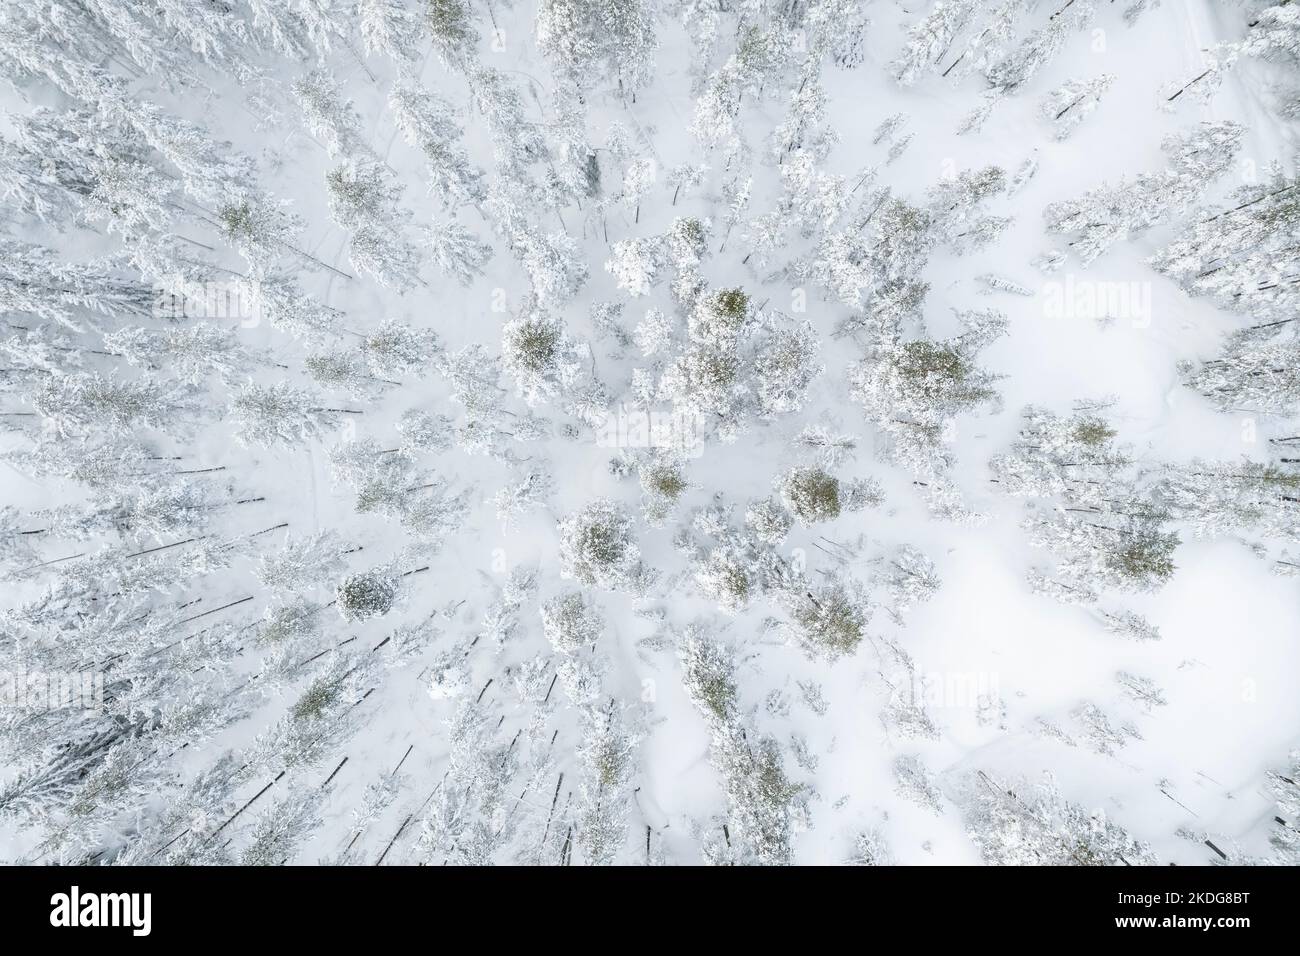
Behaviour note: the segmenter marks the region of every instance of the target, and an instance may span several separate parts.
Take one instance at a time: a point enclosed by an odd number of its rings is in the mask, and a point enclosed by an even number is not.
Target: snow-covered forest
[[[5,0],[0,28],[0,860],[44,864],[1300,864],[1300,184],[1300,5],[1240,0]]]

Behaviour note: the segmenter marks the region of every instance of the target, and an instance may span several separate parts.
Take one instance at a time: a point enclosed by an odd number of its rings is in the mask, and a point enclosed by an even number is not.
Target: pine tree
[[[376,397],[385,387],[398,384],[389,380],[377,378],[370,370],[363,354],[353,351],[331,350],[314,352],[304,357],[303,366],[309,378],[318,386],[325,390],[342,391],[356,398],[363,399]]]
[[[30,315],[43,321],[56,322],[75,332],[95,327],[100,316],[147,316],[155,300],[155,291],[140,283],[119,277],[118,264],[111,259],[79,264],[69,262],[49,248],[0,237],[0,306],[5,312]]]
[[[475,102],[487,122],[498,173],[505,180],[517,183],[528,183],[528,168],[549,156],[545,139],[537,124],[527,119],[522,99],[517,88],[503,72],[491,69],[480,69],[472,75],[472,86]],[[439,3],[459,3],[461,0],[435,0]]]
[[[792,856],[791,837],[800,806],[802,788],[788,781],[776,740],[748,732],[739,710],[735,677],[735,663],[728,648],[704,636],[701,626],[693,625],[686,632],[679,648],[685,689],[709,726],[711,735],[710,754],[729,800],[726,821],[717,821],[703,848],[706,861],[716,864],[769,865],[790,864]]]
[[[657,42],[654,27],[654,9],[644,0],[544,0],[538,11],[536,29],[538,46],[553,62],[559,72],[585,85],[597,77],[615,78],[620,94],[633,94],[650,79]]]
[[[637,738],[626,730],[615,701],[611,699],[605,707],[587,707],[582,711],[583,741],[578,753],[580,764],[579,791],[580,801],[575,837],[587,863],[594,865],[614,864],[627,838],[629,813],[632,796],[631,780],[635,771],[634,754]]]
[[[904,754],[895,758],[892,768],[895,780],[895,791],[910,801],[938,816],[943,814],[942,795],[935,783],[931,773],[916,754]]]
[[[536,311],[506,324],[502,332],[502,360],[505,370],[516,378],[518,392],[531,405],[554,399],[567,391],[581,371],[581,366],[574,362],[577,346],[567,335],[559,320],[547,314]]]
[[[1071,80],[1052,90],[1041,102],[1039,112],[1042,117],[1052,122],[1056,139],[1065,140],[1085,118],[1096,109],[1101,97],[1109,88],[1115,78],[1112,74],[1103,74],[1091,80]]]
[[[345,619],[351,621],[362,621],[372,617],[387,614],[396,602],[399,592],[396,577],[382,572],[364,572],[346,577],[339,585],[336,594],[339,610]]]
[[[478,277],[482,275],[484,266],[492,254],[492,248],[454,219],[446,219],[426,229],[425,238],[436,263],[444,275],[454,278],[461,284],[468,286]]]
[[[147,378],[129,381],[94,373],[75,373],[67,375],[53,375],[46,377],[29,399],[37,412],[61,434],[79,433],[87,429],[110,427],[145,427],[160,429],[189,425],[188,419],[198,414],[194,389],[160,380]]]
[[[662,269],[664,257],[663,244],[657,238],[621,240],[613,245],[612,258],[605,263],[605,269],[615,277],[619,288],[633,298],[649,294],[657,272]]]
[[[214,373],[227,383],[259,359],[238,343],[233,332],[207,323],[197,323],[182,329],[167,329],[160,332],[138,327],[122,328],[104,336],[103,341],[106,350],[123,356],[130,364],[157,371],[166,366],[175,369],[177,376],[195,386]]]
[[[609,500],[597,499],[559,523],[561,575],[588,586],[595,585],[611,590],[642,591],[648,584],[651,576],[640,560],[640,550],[633,537],[631,520],[625,512]]]
[[[802,587],[791,592],[787,598],[794,637],[809,654],[834,659],[840,656],[853,653],[867,635],[866,628],[872,614],[859,588],[855,584],[832,577],[827,584],[817,587]]]
[[[1230,337],[1221,357],[1198,364],[1187,362],[1180,366],[1185,384],[1199,392],[1222,411],[1244,409],[1282,416],[1290,416],[1300,401],[1300,376],[1296,361],[1300,354],[1300,345],[1290,341],[1256,342],[1251,336],[1238,333]]]
[[[558,595],[541,606],[541,617],[543,633],[557,653],[574,653],[593,644],[601,634],[604,624],[596,608],[588,603],[581,591],[569,591]]]
[[[1250,31],[1242,44],[1242,51],[1248,55],[1285,62],[1300,60],[1300,18],[1295,10],[1289,8],[1289,4],[1280,3],[1259,11],[1250,25]]]
[[[362,341],[361,353],[372,375],[377,377],[406,374],[423,375],[431,371],[441,350],[436,333],[431,329],[418,327],[389,318],[383,322]]]
[[[1221,306],[1257,318],[1262,324],[1259,331],[1282,330],[1282,323],[1291,320],[1298,300],[1295,284],[1288,279],[1300,265],[1293,250],[1300,235],[1300,181],[1277,174],[1260,184],[1244,187],[1235,194],[1229,206],[1197,219],[1181,235],[1152,258],[1152,267],[1178,281],[1190,293],[1207,296]]]
[[[1009,454],[995,457],[989,464],[1002,491],[1013,496],[1048,498],[1060,495],[1076,505],[1095,506],[1124,483],[1133,460],[1128,450],[1114,442],[1117,433],[1104,418],[1105,405],[1081,403],[1069,417],[1059,416],[1048,410],[1030,406],[1023,410],[1021,430]]]
[[[1244,128],[1230,121],[1221,123],[1204,123],[1183,135],[1171,135],[1162,144],[1171,161],[1169,168],[1161,173],[1140,175],[1132,184],[1094,189],[1077,200],[1052,203],[1045,211],[1049,231],[1079,236],[1069,242],[1085,264],[1091,262],[1117,241],[1131,237],[1190,207],[1208,183],[1228,170],[1239,146]]]
[[[360,32],[366,53],[381,53],[398,63],[401,67],[408,68],[419,59],[421,52],[419,41],[420,33],[420,21],[418,15],[401,0],[358,0],[357,11]]]
[[[1100,413],[1106,406],[1084,404],[1068,419],[1037,408],[1025,409],[1022,431],[1010,454],[995,458],[990,464],[998,482],[1009,494],[1048,499],[1051,509],[1034,509],[1025,523],[1032,545],[1047,548],[1060,557],[1055,579],[1034,570],[1029,577],[1035,590],[1071,603],[1093,603],[1100,590],[1148,591],[1161,587],[1175,572],[1173,555],[1181,539],[1167,527],[1173,516],[1163,501],[1134,474],[1129,450],[1114,443],[1116,433]]]
[[[292,91],[302,110],[305,122],[311,134],[319,140],[332,158],[367,155],[370,151],[365,142],[360,118],[350,99],[344,99],[339,85],[330,73],[322,69],[309,72],[293,84]]]
[[[976,842],[986,862],[995,865],[1056,865],[1079,866],[1121,865],[1151,865],[1157,861],[1147,844],[1133,838],[1121,827],[1110,821],[1102,811],[1089,812],[1066,799],[1050,776],[1039,784],[1004,788],[981,771],[969,785],[970,793],[967,816],[968,833]]]
[[[976,14],[979,4],[973,0],[938,0],[929,14],[910,29],[907,43],[897,59],[890,66],[896,80],[903,86],[913,85],[923,70],[933,69],[945,58],[959,33]]]
[[[278,382],[268,387],[247,383],[239,387],[232,398],[229,412],[236,426],[236,437],[243,443],[269,447],[279,444],[290,444],[319,437],[339,424],[342,416],[351,410],[326,407],[310,392],[284,382]]]
[[[964,312],[958,316],[966,330],[959,336],[942,342],[925,339],[901,341],[891,336],[852,370],[850,379],[851,395],[862,404],[869,419],[892,439],[894,456],[921,476],[937,476],[947,468],[948,456],[943,443],[956,415],[986,404],[998,405],[999,397],[993,386],[998,378],[975,365],[978,352],[1005,330],[1005,315],[992,310]]]
[[[1155,490],[1158,500],[1169,508],[1175,519],[1189,522],[1196,537],[1215,537],[1241,530],[1255,531],[1266,537],[1293,537],[1300,528],[1300,474],[1278,464],[1250,461],[1211,463],[1195,460],[1185,466],[1167,466]]]
[[[446,65],[455,67],[467,73],[476,60],[475,48],[478,41],[478,34],[474,24],[469,4],[466,0],[430,0],[426,8],[425,20],[427,29],[433,38],[435,49]]]
[[[472,164],[461,142],[461,129],[449,103],[440,96],[413,84],[403,83],[394,86],[389,96],[389,104],[399,129],[408,144],[420,150],[425,157],[430,189],[446,207],[482,202],[486,195],[482,182],[483,172]]]
[[[406,291],[420,282],[418,275],[421,259],[417,248],[403,236],[402,231],[408,216],[400,203],[403,190],[385,165],[372,161],[357,162],[348,160],[326,172],[327,197],[331,216],[339,226],[351,232],[349,252],[351,262],[358,270],[368,273],[383,285]]]
[[[1064,45],[1071,31],[1081,30],[1091,22],[1095,8],[1095,0],[1071,1],[1050,16],[1043,27],[1030,33],[1010,53],[985,68],[985,76],[992,87],[1006,93],[1015,92],[1035,76],[1042,67],[1056,56]]]

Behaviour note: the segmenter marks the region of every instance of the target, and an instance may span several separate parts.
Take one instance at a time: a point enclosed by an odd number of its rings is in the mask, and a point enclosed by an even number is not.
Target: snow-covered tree
[[[568,336],[559,320],[543,312],[534,311],[519,319],[506,324],[502,333],[502,360],[505,370],[515,378],[518,391],[530,405],[554,399],[564,394],[574,387],[583,369],[580,359],[583,350]]]
[[[967,827],[986,862],[996,865],[1054,865],[1077,866],[1151,865],[1157,860],[1147,845],[1107,818],[1104,810],[1089,811],[1065,798],[1051,776],[1037,784],[1023,784],[1007,787],[980,771],[968,785],[971,799],[967,806]]]
[[[583,711],[583,739],[578,754],[580,765],[579,791],[580,799],[575,838],[588,864],[609,865],[615,863],[627,837],[635,762],[636,737],[625,727],[625,719],[612,699],[606,706],[587,706]]]
[[[1188,522],[1197,537],[1213,537],[1241,530],[1253,531],[1265,537],[1294,538],[1300,529],[1300,472],[1276,463],[1244,460],[1237,462],[1207,462],[1194,460],[1185,466],[1166,466],[1155,490],[1158,500],[1169,508],[1175,519]]]
[[[554,649],[559,653],[571,653],[592,645],[598,638],[603,629],[604,625],[596,608],[586,600],[581,591],[569,591],[556,596],[541,606],[542,631]]]
[[[1238,190],[1227,207],[1196,219],[1177,238],[1153,257],[1152,265],[1194,294],[1208,296],[1219,305],[1256,318],[1263,332],[1271,328],[1283,332],[1298,302],[1295,284],[1287,279],[1300,265],[1294,250],[1300,234],[1300,181],[1280,174]]]
[[[236,427],[236,438],[247,444],[269,446],[294,443],[319,437],[339,424],[342,415],[354,413],[354,410],[327,407],[312,393],[285,382],[278,382],[267,387],[248,382],[236,390],[231,401],[229,413]]]
[[[486,195],[482,182],[483,172],[471,162],[461,140],[461,128],[450,104],[438,95],[413,84],[399,84],[394,87],[389,96],[389,105],[402,136],[408,144],[420,150],[425,159],[430,191],[448,208],[482,201]]]
[[[401,0],[358,0],[356,11],[359,29],[365,52],[383,54],[404,67],[408,67],[419,59],[420,53],[420,19],[415,10]]]
[[[424,375],[431,371],[440,350],[437,335],[433,330],[389,319],[383,322],[362,341],[361,354],[374,377],[404,374]]]
[[[1130,238],[1190,207],[1198,198],[1209,182],[1229,169],[1239,146],[1244,129],[1238,124],[1226,121],[1219,123],[1204,123],[1185,134],[1168,136],[1162,145],[1172,164],[1164,172],[1139,175],[1131,182],[1114,187],[1104,186],[1090,191],[1078,199],[1051,203],[1044,212],[1050,232],[1077,236],[1069,243],[1085,264],[1094,260],[1116,242]]]
[[[145,427],[159,429],[188,425],[185,417],[197,414],[196,396],[192,388],[171,383],[164,379],[148,378],[130,380],[93,373],[76,373],[67,375],[51,375],[42,380],[30,400],[37,413],[61,433],[74,433],[93,428]]]
[[[394,607],[399,595],[398,579],[390,573],[382,571],[371,571],[350,575],[342,580],[336,589],[336,601],[341,615],[348,621],[363,621],[372,617],[385,615]]]
[[[1005,315],[992,310],[959,313],[964,330],[959,336],[946,340],[915,339],[906,341],[890,336],[850,372],[850,395],[863,406],[868,418],[892,439],[894,455],[920,475],[935,475],[946,469],[948,456],[944,446],[957,415],[991,403],[996,408],[1000,398],[993,386],[998,378],[975,364],[979,351],[1005,331]]]
[[[119,277],[112,261],[73,263],[56,254],[53,249],[0,237],[0,307],[6,312],[32,316],[42,320],[60,323],[73,331],[81,331],[87,322],[94,326],[97,316],[142,316],[148,314],[156,298],[155,292],[145,284]]]
[[[787,599],[794,637],[801,646],[811,654],[831,658],[853,653],[867,634],[866,627],[870,619],[870,609],[860,589],[854,582],[832,578],[825,585],[804,587],[791,592]]]
[[[958,35],[975,15],[980,5],[976,0],[937,0],[931,11],[910,29],[906,44],[898,57],[890,66],[895,79],[904,86],[913,85],[923,71],[934,69],[947,55]]]
[[[349,252],[351,262],[358,269],[371,275],[381,284],[405,291],[420,282],[418,273],[422,259],[416,246],[401,234],[408,217],[400,202],[403,190],[386,166],[374,161],[356,161],[348,160],[326,172],[326,191],[331,216],[338,225],[351,233]]]
[[[1175,572],[1173,555],[1181,539],[1168,528],[1172,512],[1134,472],[1128,450],[1113,443],[1116,433],[1101,413],[1106,406],[1084,404],[1068,419],[1032,407],[1025,410],[1022,430],[1010,453],[993,459],[990,465],[1001,488],[1012,495],[1045,499],[1050,507],[1033,509],[1024,523],[1033,545],[1047,549],[1059,557],[1055,578],[1034,571],[1029,578],[1035,590],[1071,603],[1092,603],[1100,590],[1147,591],[1161,587]]]
[[[728,798],[728,811],[725,820],[714,822],[714,831],[705,836],[704,859],[714,864],[784,865],[792,862],[791,836],[799,814],[802,788],[787,778],[778,744],[773,738],[746,732],[737,697],[735,664],[729,649],[704,635],[702,627],[692,624],[679,646],[685,690],[711,729],[710,753]]]
[[[1011,51],[985,68],[985,76],[991,86],[1006,93],[1015,92],[1031,80],[1064,46],[1071,32],[1080,30],[1090,23],[1094,14],[1095,0],[1071,0],[1049,17],[1045,25],[1029,34]]]
[[[1043,99],[1039,108],[1040,115],[1052,123],[1055,137],[1059,140],[1065,140],[1083,120],[1096,109],[1103,94],[1109,89],[1115,78],[1112,74],[1102,74],[1097,77],[1087,80],[1070,80],[1049,92]]]
[[[1222,411],[1243,409],[1283,416],[1292,415],[1300,400],[1300,376],[1297,361],[1300,356],[1300,344],[1287,340],[1259,342],[1249,335],[1239,333],[1229,337],[1222,356],[1197,364],[1188,361],[1180,365],[1185,384],[1199,392]]]
[[[657,42],[654,25],[654,6],[646,0],[542,0],[537,16],[536,31],[538,45],[560,72],[587,86],[599,78],[614,79],[621,93],[634,93],[650,79]]]
[[[655,239],[628,239],[615,243],[611,252],[611,259],[605,263],[605,269],[614,276],[620,289],[625,291],[633,298],[649,294],[657,272],[663,267],[663,245]]]

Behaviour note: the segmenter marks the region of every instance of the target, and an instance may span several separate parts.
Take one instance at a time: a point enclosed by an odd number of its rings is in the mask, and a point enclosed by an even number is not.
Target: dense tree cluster
[[[1138,865],[1156,861],[1149,844],[1055,784],[943,772],[952,750],[1032,732],[1107,767],[1178,694],[1136,659],[1105,671],[1106,689],[1050,712],[1020,687],[980,687],[955,705],[950,661],[937,659],[949,570],[969,566],[977,527],[1001,534],[981,563],[1023,546],[1037,561],[1014,586],[1114,635],[1154,641],[1164,620],[1145,605],[1214,539],[1241,541],[1280,575],[1300,574],[1300,459],[1291,456],[1300,401],[1300,191],[1291,157],[1253,156],[1266,141],[1238,121],[1178,119],[1183,98],[1216,96],[1236,70],[1285,71],[1300,65],[1300,12],[1252,0],[1224,17],[1237,31],[1202,51],[1204,71],[1161,94],[1171,131],[1136,177],[1058,185],[1053,164],[1127,109],[1123,64],[1064,75],[1070,52],[1174,7],[1140,0],[933,0],[888,10],[861,0],[548,0],[506,5],[465,0],[10,2],[0,12],[0,456],[8,467],[0,519],[0,674],[0,856],[26,862],[138,864],[784,864],[813,861],[799,836],[814,826],[839,861],[884,866],[932,849],[891,820],[960,814],[971,839],[964,851],[991,864]],[[1170,406],[1249,417],[1268,453],[1171,455],[1118,398],[1002,413],[1037,290],[1010,250],[1025,225],[1062,242],[1033,262],[1044,272],[1098,278],[1117,255],[1138,256],[1173,297],[1224,310],[1227,334],[1217,355],[1174,335]],[[1278,764],[1264,780],[1279,815],[1243,858],[1297,860],[1297,771]],[[880,792],[843,792],[844,742],[867,725],[883,755]],[[1294,87],[1272,84],[1278,124],[1300,118]],[[690,748],[664,788],[659,761]],[[993,141],[1008,166],[969,161]],[[888,54],[870,67],[868,37]]]

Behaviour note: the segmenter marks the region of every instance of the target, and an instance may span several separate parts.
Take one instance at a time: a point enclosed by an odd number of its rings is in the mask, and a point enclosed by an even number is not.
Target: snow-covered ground
[[[94,64],[123,78],[124,102],[154,104],[255,161],[256,186],[303,220],[292,244],[242,257],[213,225],[219,198],[178,188],[177,164],[150,140],[172,223],[131,227],[30,214],[14,191],[6,234],[78,263],[144,243],[158,227],[210,283],[286,275],[336,313],[333,332],[313,341],[261,317],[210,320],[258,355],[229,375],[199,374],[196,407],[155,426],[72,416],[60,427],[31,395],[73,366],[132,382],[147,374],[104,347],[104,334],[127,326],[166,331],[190,322],[118,314],[85,321],[36,362],[30,345],[6,347],[4,450],[134,434],[208,483],[220,510],[175,518],[160,532],[132,524],[127,503],[176,479],[162,472],[100,492],[11,458],[3,470],[7,630],[13,674],[93,665],[110,687],[104,710],[39,716],[11,705],[0,760],[1,857],[17,860],[586,863],[846,862],[873,846],[877,863],[977,864],[986,841],[1082,839],[1052,813],[1042,835],[1008,836],[1047,773],[1096,835],[1108,820],[1167,864],[1237,861],[1276,859],[1279,805],[1267,771],[1284,771],[1300,734],[1300,618],[1295,579],[1275,573],[1282,540],[1239,531],[1199,539],[1177,514],[1164,529],[1180,535],[1168,581],[1072,606],[1032,590],[1026,574],[1064,559],[1032,544],[1022,521],[1061,503],[1003,494],[988,463],[1012,450],[1029,404],[1068,417],[1078,401],[1099,401],[1144,490],[1166,465],[1272,458],[1269,440],[1294,434],[1287,416],[1217,408],[1181,380],[1178,364],[1215,358],[1228,332],[1249,323],[1152,268],[1149,259],[1241,189],[1293,170],[1294,127],[1280,106],[1296,61],[1240,56],[1210,96],[1168,96],[1205,69],[1207,49],[1242,40],[1263,5],[1167,0],[1126,21],[1124,3],[981,3],[973,7],[1018,9],[989,69],[1058,17],[1081,17],[1039,69],[1001,98],[979,130],[957,132],[991,84],[980,69],[898,83],[892,63],[934,2],[619,3],[609,11],[647,10],[658,44],[650,77],[632,97],[596,58],[580,70],[581,98],[566,93],[557,59],[538,48],[536,3],[473,2],[464,10],[478,38],[445,54],[429,32],[462,7],[453,1],[263,2],[230,4],[249,36],[221,41],[261,70],[259,78],[189,52],[182,21],[157,20],[156,34],[195,71],[194,85],[170,84],[107,43]],[[975,359],[1001,397],[943,417],[944,473],[968,514],[936,513],[916,472],[851,391],[856,374],[880,360],[868,333],[837,333],[881,292],[876,275],[855,306],[797,269],[832,232],[875,236],[861,216],[890,196],[947,216],[929,197],[959,174],[995,165],[1011,177],[1033,159],[1034,176],[979,203],[978,214],[1011,218],[987,244],[958,253],[937,239],[918,276],[930,289],[902,339],[957,337],[961,310],[1000,309],[1007,323]],[[653,449],[601,439],[600,415],[635,412],[635,372],[687,350],[690,303],[671,288],[688,266],[663,252],[647,296],[630,296],[607,267],[621,241],[666,236],[681,217],[709,222],[698,277],[709,290],[743,289],[761,333],[811,323],[821,370],[792,407],[762,416],[750,406],[764,374],[749,379],[734,441],[705,426],[704,446],[674,464],[687,486],[662,522],[647,520],[641,483]],[[543,294],[540,310],[562,322],[572,367],[531,405],[507,366],[484,418],[497,433],[475,451],[461,433],[410,451],[410,484],[465,506],[446,535],[416,533],[405,497],[392,518],[364,508],[330,462],[341,443],[374,440],[373,468],[408,438],[410,409],[464,425],[471,413],[453,394],[450,356],[473,344],[501,356],[506,324],[525,319],[552,270],[528,261],[529,240],[567,235],[588,273],[579,288]],[[1245,126],[1233,159],[1198,198],[1083,264],[1075,254],[1049,274],[1033,261],[1073,238],[1045,230],[1045,208],[1168,167],[1165,138],[1224,120]],[[702,509],[728,508],[733,531],[796,465],[879,484],[879,501],[794,528],[766,551],[747,541],[747,601],[731,614],[697,577],[711,526]],[[119,583],[77,592],[37,626],[19,613],[83,560],[29,566],[107,547],[120,567],[149,547],[234,539],[270,528],[217,567],[125,604]],[[366,274],[327,201],[327,173],[348,161],[380,167],[403,192],[378,229],[419,245],[418,281],[405,290]],[[527,198],[512,214],[490,192],[446,205],[431,190],[426,156],[403,136],[388,97],[398,81],[445,97],[486,188]],[[317,64],[273,51],[253,10],[330,10],[341,28],[321,62],[360,121],[331,151],[331,122],[310,123],[290,87]],[[809,76],[820,78],[825,116],[799,110],[839,141],[813,166],[844,212],[801,233],[807,200],[791,202],[770,139]],[[573,579],[559,524],[603,497],[625,510],[651,583]],[[320,432],[270,447],[239,442],[230,398],[249,381],[309,387],[335,415]],[[18,2],[4,17],[6,139],[35,108],[73,109],[78,78],[19,75],[18,50],[77,53],[53,31],[42,40],[21,27],[42,5]],[[353,355],[386,319],[438,337],[413,364],[377,373],[354,394],[311,379],[308,355]],[[849,653],[816,653],[796,633],[802,593],[856,581],[869,623]],[[779,51],[739,82],[738,141],[691,131],[698,103],[758,37]],[[279,593],[255,572],[284,542],[331,531],[343,555]],[[455,219],[493,251],[468,284],[440,272],[420,231]],[[95,500],[117,509],[116,524],[65,541],[42,531],[33,559],[15,543],[49,519],[40,510]],[[1114,82],[1068,138],[1057,140],[1040,104],[1065,82],[1105,74]],[[593,638],[566,649],[543,629],[542,604],[579,590],[603,620]],[[396,605],[373,617],[340,615],[336,590],[346,576],[376,569],[400,585]],[[703,645],[716,640],[734,663],[735,700],[712,712],[687,672]],[[904,545],[931,561],[940,587],[903,611],[887,586]],[[90,748],[79,772],[22,801],[22,770],[55,766],[67,743]],[[297,594],[317,604],[302,632],[276,643],[262,622]],[[590,148],[600,185],[550,202],[540,184],[584,162]],[[810,424],[853,437],[855,451],[830,465],[798,440]],[[8,274],[0,302],[11,330],[58,321],[34,311]],[[517,92],[519,113],[494,130],[480,98],[489,79]],[[667,349],[646,357],[633,331],[653,307],[674,324]],[[543,492],[506,527],[491,499],[530,477]],[[1108,631],[1102,613],[1140,613],[1160,638],[1139,642]],[[1117,316],[1061,292],[1135,289]],[[786,230],[771,252],[754,251],[753,221],[774,212]],[[201,728],[169,718],[180,703],[212,702],[215,717]],[[650,180],[639,201],[624,199],[626,172],[649,160]],[[856,62],[834,62],[851,34],[857,9],[866,20]],[[1116,677],[1150,680],[1164,702],[1144,705]],[[537,132],[544,148],[511,167],[502,154]],[[389,656],[402,628],[428,625],[404,659]],[[701,183],[676,188],[670,170],[705,163]],[[149,289],[174,274],[176,259],[157,272],[124,269]],[[748,201],[728,228],[729,190],[749,180]],[[550,16],[576,21],[592,4],[546,4]],[[369,26],[403,12],[385,51]],[[102,621],[127,609],[146,624],[118,632]],[[592,321],[601,303],[623,304],[611,328]],[[130,767],[106,784],[95,777],[112,758]],[[598,409],[584,414],[577,394],[595,382]],[[774,347],[761,337],[743,346],[750,363]],[[942,68],[969,39],[969,27],[943,49]],[[649,405],[665,411],[686,400],[662,390]],[[152,3],[180,18],[205,4]],[[169,382],[181,374],[167,358],[150,375]],[[303,701],[327,687],[319,712]],[[1020,288],[990,290],[989,274]]]

